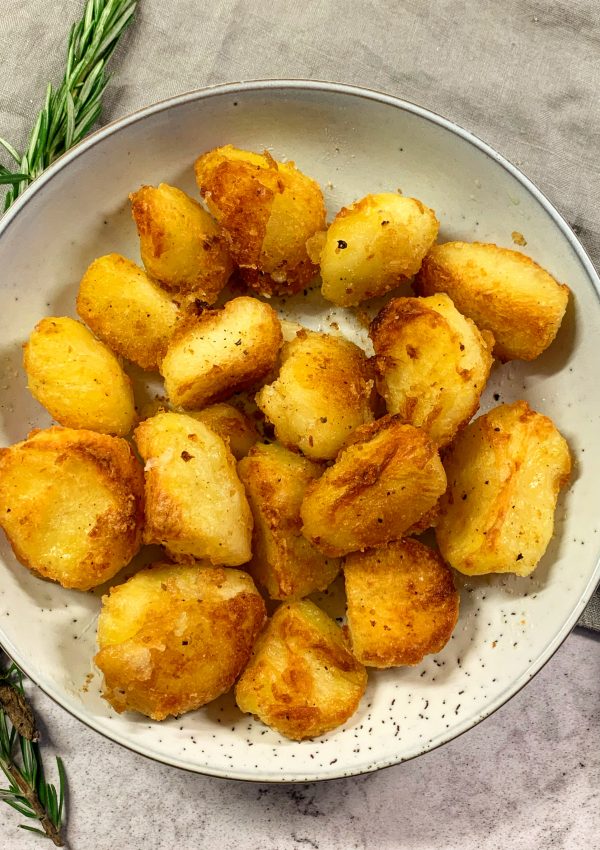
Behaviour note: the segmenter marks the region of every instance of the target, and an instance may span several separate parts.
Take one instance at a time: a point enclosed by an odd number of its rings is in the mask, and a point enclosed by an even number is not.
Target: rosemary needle
[[[64,78],[57,91],[49,84],[46,91],[45,103],[38,115],[24,154],[20,155],[10,143],[0,137],[0,144],[17,165],[14,171],[0,164],[0,183],[10,187],[6,193],[4,209],[8,209],[21,192],[56,159],[85,136],[100,116],[102,96],[108,81],[106,66],[121,36],[131,21],[137,5],[137,0],[87,0],[82,18],[72,26],[69,38]]]

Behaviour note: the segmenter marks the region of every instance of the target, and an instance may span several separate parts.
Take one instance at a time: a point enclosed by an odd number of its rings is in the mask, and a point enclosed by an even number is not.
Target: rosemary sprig
[[[40,111],[30,136],[26,152],[20,155],[10,143],[0,137],[0,144],[17,165],[15,172],[0,164],[0,183],[10,187],[6,193],[4,209],[8,209],[20,193],[56,159],[85,136],[99,117],[102,95],[109,79],[105,68],[121,36],[131,21],[137,5],[137,0],[87,0],[83,16],[71,29],[68,45],[65,75],[59,88],[55,91],[50,83],[47,88],[44,107]]]
[[[65,846],[61,835],[61,824],[63,820],[66,780],[62,759],[56,758],[59,783],[58,792],[54,784],[46,782],[33,711],[24,694],[22,673],[13,662],[6,672],[0,673],[0,767],[9,785],[0,789],[0,798],[24,816],[37,822],[41,828],[21,823],[21,828],[49,837],[57,847]]]

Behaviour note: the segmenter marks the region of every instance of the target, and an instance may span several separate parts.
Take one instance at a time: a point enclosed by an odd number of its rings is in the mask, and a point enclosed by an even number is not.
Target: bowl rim
[[[600,302],[600,279],[587,253],[570,226],[553,204],[534,182],[489,144],[451,120],[431,110],[404,99],[370,88],[334,82],[293,78],[289,79],[262,79],[233,82],[194,89],[153,103],[110,122],[95,131],[62,155],[29,185],[0,219],[0,239],[33,197],[70,163],[107,138],[152,115],[183,105],[225,95],[275,91],[308,91],[357,97],[390,106],[415,115],[456,135],[489,157],[515,178],[538,203],[566,238],[571,249],[582,266]],[[119,734],[110,734],[96,725],[94,719],[73,705],[66,705],[59,690],[39,683],[18,648],[0,632],[0,646],[34,684],[63,709],[103,737],[135,753],[164,764],[191,772],[231,780],[277,784],[324,781],[369,773],[405,762],[438,748],[458,738],[493,714],[521,690],[546,664],[570,634],[600,580],[600,558],[577,604],[545,649],[511,685],[487,706],[474,721],[469,721],[435,745],[405,758],[391,757],[355,770],[338,769],[325,776],[315,773],[292,778],[259,772],[254,776],[186,763],[127,741]]]

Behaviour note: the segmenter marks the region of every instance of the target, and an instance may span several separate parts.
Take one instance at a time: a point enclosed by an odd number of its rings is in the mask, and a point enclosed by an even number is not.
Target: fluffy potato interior
[[[132,214],[138,230],[142,260],[147,272],[167,289],[185,299],[199,299],[209,304],[214,303],[233,270],[233,263],[216,223],[200,204],[178,188],[162,183],[158,187],[144,186],[130,195]]]
[[[247,568],[258,582],[266,588],[271,598],[280,599],[305,596],[317,590],[323,590],[333,581],[339,570],[339,562],[335,559],[328,559],[307,541],[301,532],[300,509],[307,485],[319,477],[322,471],[321,467],[277,444],[259,445],[252,447],[249,456],[238,463],[238,473],[245,487],[254,518],[253,557]]]
[[[36,432],[25,441],[0,451],[0,522],[19,561],[42,576],[58,582],[65,587],[87,590],[108,580],[130,561],[140,547],[143,522],[143,471],[125,440],[82,430],[52,428]]]
[[[161,365],[161,373],[165,379],[165,387],[170,400],[174,405],[193,409],[226,399],[235,393],[252,386],[271,371],[275,364],[282,341],[281,327],[275,311],[268,305],[255,298],[239,297],[226,303],[221,310],[208,310],[181,323],[174,335]]]
[[[387,303],[371,324],[370,334],[376,354],[375,363],[378,390],[385,399],[388,412],[400,415],[405,422],[424,428],[433,441],[442,446],[447,444],[476,411],[492,365],[491,349],[493,340],[482,335],[474,323],[459,313],[448,296],[442,293],[426,298],[396,298]]]
[[[111,589],[110,595],[104,597],[98,625],[98,653],[94,660],[104,675],[103,695],[117,711],[135,710],[157,720],[196,709],[230,689],[249,658],[253,644],[266,618],[264,603],[247,573],[236,570],[209,567],[201,564],[181,565],[156,564],[139,572],[124,584]]]
[[[403,423],[399,417],[386,416],[369,425],[357,429],[352,438],[352,444],[342,450],[334,464],[316,481],[308,486],[301,510],[303,533],[315,546],[328,555],[339,556],[352,552],[385,545],[400,538],[417,522],[434,507],[446,488],[446,477],[436,447],[422,430]]]
[[[345,586],[348,603],[347,614],[353,654],[364,665],[383,668],[418,664],[426,654],[439,652],[449,640],[458,618],[459,596],[455,588],[451,571],[438,554],[416,540],[404,539],[379,549],[347,555],[344,565]]]
[[[252,517],[243,487],[236,473],[235,459],[221,437],[203,423],[183,414],[164,412],[142,422],[135,431],[135,439],[140,453],[145,462],[146,523],[144,533],[144,542],[164,545],[176,560],[205,559],[216,565],[237,566],[251,559]]]
[[[36,326],[24,348],[24,366],[28,379],[28,387],[32,394],[48,411],[55,420],[66,427],[86,429],[119,436],[130,433],[135,421],[135,410],[131,383],[121,367],[116,357],[104,344],[97,340],[83,324],[67,317],[42,319]]]
[[[202,194],[225,234],[232,254],[240,267],[242,276],[251,287],[264,294],[295,292],[308,284],[319,271],[307,254],[306,241],[325,226],[325,209],[322,193],[317,183],[298,170],[293,162],[279,163],[268,154],[262,155],[236,149],[228,145],[205,153],[195,162],[196,178]]]
[[[109,254],[95,260],[89,267],[81,280],[77,300],[77,310],[80,316],[99,338],[115,352],[147,370],[156,370],[165,353],[178,317],[178,308],[166,292],[159,287],[134,263],[117,254]]]
[[[277,380],[261,389],[256,396],[257,404],[274,426],[277,438],[287,447],[300,449],[307,457],[315,460],[335,458],[346,439],[358,426],[371,421],[373,417],[370,402],[373,383],[365,354],[359,347],[345,339],[302,329],[292,341],[284,344],[281,355],[281,367]]]
[[[261,721],[287,737],[298,740],[322,734],[342,724],[354,713],[365,690],[367,678],[365,669],[352,655],[347,647],[341,629],[312,602],[306,600],[281,605],[258,640],[249,663],[236,686],[236,699],[240,710],[258,716]]]
[[[532,360],[544,351],[556,336],[568,303],[569,291],[567,286],[559,283],[546,271],[524,254],[492,244],[453,242],[434,246],[426,257],[416,282],[417,292],[422,295],[431,295],[441,291],[447,293],[461,313],[474,321],[479,328],[491,331],[495,340],[494,355],[504,361],[512,359]]]
[[[371,297],[383,295],[417,272],[425,255],[437,237],[439,226],[435,213],[418,200],[391,193],[381,193],[368,196],[340,211],[328,229],[320,255],[320,262],[323,296],[336,304],[344,306],[355,305]]]
[[[447,493],[441,502],[441,513],[436,530],[436,537],[442,555],[456,570],[471,575],[495,572],[511,572],[525,576],[533,571],[546,549],[553,532],[554,514],[558,493],[569,477],[571,465],[568,445],[550,419],[533,411],[524,400],[510,405],[502,405],[477,419],[460,433],[444,460],[449,485]]]

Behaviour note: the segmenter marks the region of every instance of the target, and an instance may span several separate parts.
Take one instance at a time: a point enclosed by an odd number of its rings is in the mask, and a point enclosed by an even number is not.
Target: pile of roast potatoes
[[[453,571],[469,575],[509,572],[527,576],[536,566],[552,537],[557,495],[571,473],[569,447],[550,419],[521,402],[500,405],[473,420],[494,360],[533,360],[553,342],[568,303],[569,289],[523,253],[483,243],[437,243],[439,224],[433,209],[397,192],[370,195],[342,209],[328,226],[320,185],[289,163],[227,145],[202,154],[194,165],[202,204],[172,185],[143,186],[129,196],[144,268],[115,253],[95,259],[82,277],[77,298],[78,321],[68,317],[43,317],[23,347],[29,390],[59,424],[33,433],[0,453],[0,522],[19,561],[41,577],[84,592],[111,580],[148,544],[163,546],[164,558],[116,584],[103,596],[94,662],[103,675],[103,696],[116,711],[133,710],[158,720],[197,709],[234,687],[238,707],[284,735],[297,740],[323,734],[349,719],[367,687],[367,669],[414,665],[445,646],[456,624],[460,607]],[[352,310],[412,280],[414,297],[390,297],[370,325],[371,355],[338,332],[318,332],[282,321],[269,302],[318,284],[324,301]],[[123,359],[164,378],[164,396],[146,418],[137,411]],[[348,625],[340,626],[307,597],[330,586],[341,571],[344,576]],[[437,549],[417,538],[433,526]]]

